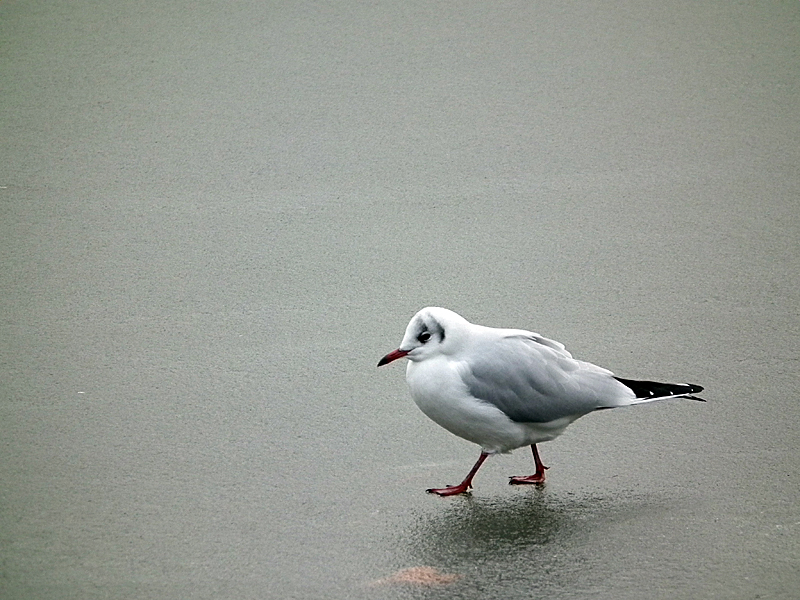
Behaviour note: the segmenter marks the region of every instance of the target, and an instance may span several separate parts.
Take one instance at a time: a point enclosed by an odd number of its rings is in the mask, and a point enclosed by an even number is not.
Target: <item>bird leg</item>
[[[539,456],[536,444],[531,445],[536,471],[534,475],[526,476],[514,476],[510,478],[509,484],[512,485],[535,484],[541,484],[545,482],[545,470],[549,468],[549,467],[544,466]]]
[[[478,459],[464,480],[459,484],[455,486],[450,486],[443,488],[434,488],[425,490],[429,493],[436,494],[440,496],[448,496],[466,493],[470,491],[473,477],[476,474],[480,467],[489,455],[488,453],[482,451]]]

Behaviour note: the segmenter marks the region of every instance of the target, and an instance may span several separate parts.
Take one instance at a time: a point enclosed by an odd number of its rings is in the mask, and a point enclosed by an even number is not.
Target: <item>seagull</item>
[[[573,358],[563,344],[526,330],[492,328],[471,323],[453,311],[438,307],[427,307],[419,311],[409,322],[399,348],[380,358],[378,368],[401,358],[408,358],[406,377],[413,400],[425,415],[450,432],[480,446],[480,456],[464,480],[459,485],[428,489],[428,493],[449,497],[471,491],[473,478],[489,455],[508,452],[524,446],[531,446],[535,469],[534,475],[510,477],[509,485],[544,484],[546,468],[539,455],[537,444],[555,439],[575,420],[593,411],[648,403],[671,398],[681,398],[706,401],[693,395],[703,390],[700,385],[663,383],[619,378],[607,369]]]

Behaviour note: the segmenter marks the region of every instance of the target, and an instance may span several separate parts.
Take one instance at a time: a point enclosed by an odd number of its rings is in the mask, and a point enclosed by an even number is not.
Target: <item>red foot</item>
[[[489,455],[487,452],[482,451],[478,459],[465,479],[459,484],[455,486],[450,486],[443,488],[434,488],[425,490],[429,493],[436,494],[440,496],[449,496],[462,494],[470,492],[471,484],[473,478],[482,464]]]
[[[545,483],[545,473],[537,474],[532,475],[528,476],[516,476],[510,477],[509,485],[540,484]]]
[[[542,484],[545,482],[545,472],[549,467],[544,466],[539,456],[536,444],[532,444],[531,448],[536,469],[535,474],[528,476],[515,476],[510,478],[509,485]]]
[[[443,488],[433,488],[425,490],[428,493],[435,494],[441,496],[449,496],[462,494],[469,493],[471,489],[471,485],[466,485],[464,483],[454,486],[450,486]]]

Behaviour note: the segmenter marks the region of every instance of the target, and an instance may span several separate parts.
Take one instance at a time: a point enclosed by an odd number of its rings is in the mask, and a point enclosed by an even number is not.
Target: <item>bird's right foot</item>
[[[543,472],[540,474],[536,474],[528,476],[516,476],[510,477],[509,485],[545,484],[545,476]]]

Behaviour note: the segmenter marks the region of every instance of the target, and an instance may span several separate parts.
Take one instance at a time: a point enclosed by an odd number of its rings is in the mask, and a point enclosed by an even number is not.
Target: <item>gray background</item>
[[[800,584],[798,313],[800,252],[800,6],[795,2],[387,2],[56,2],[0,2],[0,595],[4,598],[137,598],[797,598]],[[562,341],[573,353],[625,376],[701,383],[709,403],[677,402],[589,415],[541,450],[550,469],[544,489],[510,488],[505,477],[531,471],[529,452],[491,459],[478,476],[472,497],[437,499],[423,489],[460,481],[479,450],[429,422],[409,400],[401,364],[376,370],[377,358],[397,347],[408,319],[424,305],[444,305],[481,324],[528,328]],[[461,576],[454,584],[430,587],[373,583],[401,569],[422,565]]]

